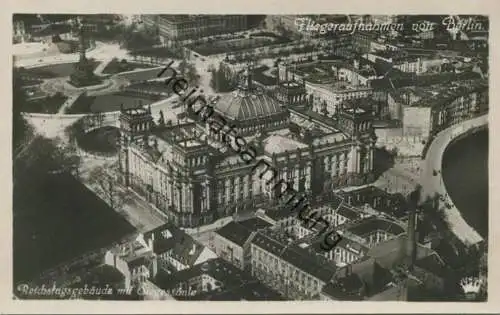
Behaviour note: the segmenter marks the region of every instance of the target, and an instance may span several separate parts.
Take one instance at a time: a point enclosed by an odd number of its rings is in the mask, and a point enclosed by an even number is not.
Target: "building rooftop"
[[[263,141],[264,147],[265,152],[269,154],[278,154],[286,152],[295,151],[298,149],[304,149],[309,147],[305,144],[290,138],[279,135],[271,135]]]
[[[122,113],[133,116],[138,116],[149,115],[149,113],[147,109],[142,107],[137,107],[133,108],[124,109],[122,112]]]
[[[202,264],[199,264],[187,269],[171,274],[160,272],[157,275],[152,281],[159,287],[167,291],[172,291],[186,283],[194,283],[201,280],[202,276],[209,277],[215,280],[215,284],[211,291],[196,292],[195,296],[187,297],[176,297],[176,299],[215,300],[223,300],[227,299],[234,300],[282,300],[283,298],[276,292],[264,286],[248,272],[239,269],[220,258],[209,260]]]
[[[438,108],[461,96],[477,91],[486,90],[488,87],[488,81],[481,79],[475,79],[477,80],[456,81],[449,83],[451,84],[437,86],[437,89],[429,97],[423,98],[419,101],[413,104],[412,106],[417,107],[434,107]]]
[[[368,90],[372,89],[368,86],[354,85],[346,81],[335,81],[332,83],[326,84],[322,84],[321,87],[322,87],[330,91],[330,92],[337,93],[349,92],[363,90]]]
[[[322,145],[328,143],[342,142],[348,139],[344,133],[340,132],[334,132],[329,134],[318,136],[313,138],[313,143],[312,141],[313,146]]]
[[[371,248],[367,254],[367,256],[374,258],[382,267],[390,269],[390,268],[403,262],[403,260],[406,256],[406,250],[408,243],[408,239],[406,234],[402,234],[394,238],[378,244]],[[416,261],[435,253],[433,250],[422,245],[417,243],[416,250]]]
[[[406,198],[400,193],[391,194],[375,186],[362,187],[362,188],[345,191],[340,191],[337,193],[346,200],[346,203],[351,196],[349,204],[356,207],[364,205],[368,203],[376,210],[398,218],[406,215]],[[380,198],[375,206],[371,203],[375,198]]]
[[[230,288],[215,292],[207,292],[192,296],[193,297],[187,297],[186,300],[199,300],[222,301],[285,301],[287,299],[277,292],[257,281],[256,281],[246,283],[239,287]]]
[[[240,246],[243,246],[250,236],[252,232],[264,228],[271,226],[269,223],[259,218],[254,218],[243,221],[237,222],[231,222],[215,232],[216,233],[223,237]]]
[[[334,281],[330,282],[323,287],[322,292],[336,300],[347,301],[363,300],[364,283],[358,275],[353,273],[345,277],[333,280]]]
[[[365,98],[351,99],[350,99],[342,101],[343,110],[352,113],[354,108],[355,110],[356,108],[356,113],[363,114],[361,113],[370,112],[372,111],[373,104],[376,102],[371,98],[369,97],[363,97]]]
[[[285,113],[284,107],[283,109],[280,103],[273,98],[264,93],[248,93],[245,91],[235,91],[233,92],[224,94],[216,104],[214,108],[216,112],[223,116],[224,118],[241,122],[246,120],[261,119],[271,116]]]
[[[405,232],[405,229],[398,224],[394,222],[381,218],[371,217],[363,220],[348,229],[351,233],[358,236],[363,237],[367,235],[380,230],[395,235],[399,235]]]
[[[391,287],[394,279],[392,273],[387,269],[383,267],[374,259],[370,257],[366,256],[358,261],[353,263],[352,267],[348,266],[344,267],[346,269],[351,268],[356,270],[356,274],[361,278],[365,285],[365,295],[368,297],[375,295],[384,291]]]
[[[153,252],[159,255],[163,254],[166,252],[170,251],[172,257],[184,264],[190,266],[194,264],[202,252],[205,247],[192,238],[192,237],[174,225],[167,223],[143,234],[146,242],[151,239],[153,240]]]
[[[297,244],[292,244],[281,235],[268,231],[259,231],[252,241],[252,244],[261,248],[281,258],[301,270],[325,282],[329,281],[335,274],[336,267],[329,262],[321,255],[317,253],[312,249],[308,248],[303,248]]]
[[[355,221],[361,219],[363,214],[360,210],[348,205],[344,202],[337,208],[336,212],[340,215],[348,219],[348,220]]]
[[[357,239],[353,238],[352,239],[350,235],[343,234],[342,238],[337,245],[337,247],[343,248],[347,251],[359,256],[363,256],[368,252],[369,248],[365,243],[360,242],[359,243]]]
[[[225,15],[199,14],[183,14],[167,15],[163,14],[159,16],[163,19],[173,23],[177,23],[194,22],[199,20],[208,19],[215,19],[226,16]]]

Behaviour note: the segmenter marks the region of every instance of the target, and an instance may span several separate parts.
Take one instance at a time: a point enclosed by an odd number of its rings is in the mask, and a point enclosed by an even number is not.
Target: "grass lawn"
[[[116,154],[118,151],[118,144],[120,133],[118,128],[110,126],[106,126],[101,128],[95,129],[83,135],[78,139],[77,139],[79,147],[84,150],[91,153],[103,153],[109,155]]]
[[[61,107],[67,99],[67,97],[60,95],[56,95],[43,98],[25,102],[22,109],[23,112],[33,113],[37,113],[54,114],[58,112]]]
[[[254,69],[254,75],[253,79],[258,82],[267,86],[269,86],[276,85],[277,81],[275,77],[272,77],[265,74],[263,72],[268,70],[270,68],[269,67],[264,65],[258,68]]]
[[[111,60],[113,61],[109,62],[102,72],[102,73],[107,74],[114,74],[133,70],[142,68],[144,69],[158,67],[148,64],[139,63],[133,62],[123,62],[116,60]]]
[[[27,69],[23,69],[22,71],[29,75],[36,76],[43,78],[53,78],[70,76],[74,71],[74,65],[77,63],[62,63],[64,64],[59,64]],[[93,60],[88,61],[93,64],[95,70],[96,66],[97,67],[100,62]]]
[[[115,94],[95,96],[85,97],[85,96],[78,99],[66,112],[68,114],[82,114],[96,112],[108,112],[121,110],[120,109],[122,103],[125,109],[149,104],[160,99],[157,97],[135,96],[131,93],[115,93]]]
[[[125,79],[133,83],[136,82],[140,82],[156,78],[158,77],[158,75],[163,68],[158,66],[153,68],[152,68],[135,72],[118,74],[120,77]]]

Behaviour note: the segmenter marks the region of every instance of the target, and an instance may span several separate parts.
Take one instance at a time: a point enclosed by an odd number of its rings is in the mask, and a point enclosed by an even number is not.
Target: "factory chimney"
[[[408,218],[407,235],[406,258],[406,264],[408,267],[408,271],[412,271],[416,257],[416,248],[417,244],[416,239],[416,217],[417,207],[420,199],[421,191],[421,187],[417,186],[415,190],[408,195],[408,211],[409,209]]]

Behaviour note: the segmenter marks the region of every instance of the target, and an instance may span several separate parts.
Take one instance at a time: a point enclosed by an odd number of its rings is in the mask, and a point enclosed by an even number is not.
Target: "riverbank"
[[[430,145],[424,160],[422,162],[420,181],[422,188],[422,197],[432,196],[436,193],[442,196],[448,195],[442,176],[441,172],[434,173],[434,171],[440,171],[444,153],[449,144],[458,137],[464,134],[480,128],[484,128],[488,123],[488,115],[485,115],[463,122],[458,125],[448,128],[438,133]],[[440,206],[445,209],[445,215],[452,231],[461,241],[468,245],[476,244],[484,240],[479,233],[465,221],[456,205],[451,200],[445,201],[440,200]],[[446,207],[445,203],[449,203],[450,207]]]

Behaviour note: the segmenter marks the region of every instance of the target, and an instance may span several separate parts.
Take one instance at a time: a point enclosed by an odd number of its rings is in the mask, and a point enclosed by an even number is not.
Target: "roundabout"
[[[173,108],[175,96],[158,89],[156,81],[159,65],[151,65],[147,67],[141,67],[134,70],[109,74],[102,73],[112,60],[111,56],[120,60],[127,60],[132,68],[137,66],[128,52],[117,45],[97,42],[96,48],[88,53],[88,58],[94,62],[94,73],[104,81],[100,84],[84,87],[76,87],[68,83],[72,70],[78,61],[78,54],[60,54],[49,57],[16,59],[14,64],[19,70],[23,70],[24,86],[30,84],[29,88],[31,97],[36,96],[38,103],[22,108],[23,115],[27,120],[39,133],[49,138],[59,137],[66,139],[65,130],[81,118],[99,112],[104,114],[106,126],[116,126],[121,104],[126,108],[150,106],[154,119],[158,119],[161,110],[165,115],[165,119],[175,121],[178,108]],[[63,104],[56,104],[48,109],[37,104],[54,95],[61,95],[67,99]]]

